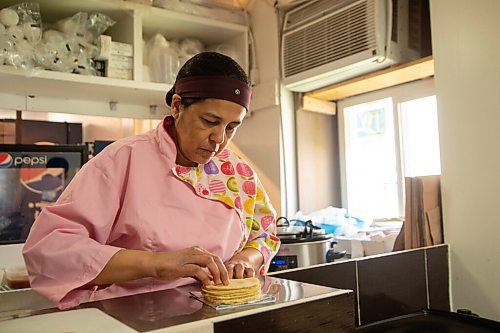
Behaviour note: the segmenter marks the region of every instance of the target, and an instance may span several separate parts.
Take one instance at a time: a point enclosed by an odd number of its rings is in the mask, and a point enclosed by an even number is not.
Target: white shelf
[[[164,98],[171,85],[165,84],[116,79],[104,77],[89,76],[67,73],[57,72],[42,70],[24,70],[5,65],[0,67],[0,91],[4,93],[9,93],[22,96],[39,97],[39,96],[70,99],[82,99],[106,102],[118,102],[130,104],[137,104],[146,106],[155,105],[159,107],[165,106]]]
[[[134,49],[134,80],[125,80],[40,70],[24,70],[5,65],[0,66],[0,108],[12,108],[32,111],[57,112],[139,118],[160,118],[165,114],[166,106],[164,98],[171,85],[148,82],[142,82],[143,40],[147,40],[156,33],[161,33],[168,39],[198,38],[208,47],[223,44],[231,44],[237,52],[237,59],[244,69],[248,69],[248,30],[246,26],[214,19],[147,6],[121,0],[83,0],[77,1],[39,0],[43,24],[51,23],[63,18],[71,16],[80,11],[93,12],[101,12],[110,16],[117,23],[104,33],[112,35],[113,40],[132,44]],[[7,7],[22,1],[16,0],[2,0],[0,8]]]
[[[205,17],[199,17],[189,14],[175,12],[155,7],[146,8],[141,11],[144,18],[143,23],[143,32],[145,37],[150,37],[157,32],[164,34],[167,39],[198,38],[202,40],[206,45],[217,44],[227,41],[230,41],[235,38],[240,38],[247,33],[247,27],[242,25],[235,24],[212,19]],[[191,22],[188,24],[185,22]]]

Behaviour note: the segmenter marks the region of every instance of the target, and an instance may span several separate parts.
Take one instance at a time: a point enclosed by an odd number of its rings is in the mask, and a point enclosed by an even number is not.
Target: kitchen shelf
[[[143,52],[144,42],[158,33],[163,34],[168,40],[190,38],[197,38],[208,48],[223,44],[232,46],[236,53],[234,57],[244,69],[248,70],[248,29],[246,25],[224,22],[220,20],[119,0],[82,0],[78,1],[38,0],[44,25],[75,14],[81,11],[90,12],[100,12],[110,16],[117,23],[105,32],[115,41],[133,44],[133,80],[126,80],[41,70],[24,70],[5,65],[0,65],[0,108],[48,112],[57,112],[139,118],[161,118],[165,113],[166,105],[163,97],[172,85],[143,81]],[[23,2],[20,0],[4,0],[0,6],[2,8]]]
[[[17,69],[13,67],[4,65],[0,67],[0,91],[5,92],[32,97],[42,96],[55,98],[63,96],[68,99],[84,99],[109,102],[120,102],[132,104],[138,104],[147,106],[164,104],[164,97],[166,93],[172,86],[167,84],[118,79],[103,77],[89,76],[43,70],[29,70]],[[60,92],[61,87],[65,93]]]

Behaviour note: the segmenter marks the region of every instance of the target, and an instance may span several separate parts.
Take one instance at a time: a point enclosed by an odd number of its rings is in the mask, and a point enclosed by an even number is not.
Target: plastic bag
[[[70,17],[61,20],[55,23],[52,28],[42,32],[42,18],[38,3],[21,3],[16,5],[0,10],[0,65],[5,64],[24,69],[33,69],[38,68],[71,73],[76,73],[88,75],[96,75],[94,59],[100,52],[96,42],[99,35],[116,23],[105,14],[80,12]]]
[[[184,65],[187,60],[188,60],[195,55],[199,53],[204,51],[204,46],[202,42],[200,40],[192,38],[188,38],[181,40],[179,43],[179,58],[180,66]]]
[[[55,29],[66,34],[69,38],[79,37],[88,42],[95,44],[97,37],[106,31],[109,27],[113,26],[116,22],[106,15],[101,13],[93,13],[79,12],[71,16],[57,21],[54,25]]]
[[[295,214],[294,218],[302,220],[311,220],[313,224],[324,229],[328,233],[332,233],[336,236],[348,236],[350,237],[357,234],[362,228],[366,226],[365,222],[359,219],[348,216],[346,212],[346,209],[329,206],[329,207],[315,211],[305,215],[300,210]]]
[[[33,69],[36,64],[34,47],[41,41],[41,17],[38,3],[21,3],[10,7],[1,9],[0,12],[0,64],[7,64],[17,68],[28,69]]]
[[[99,36],[116,23],[111,18],[104,14],[100,13],[94,13],[78,12],[72,16],[60,20],[53,24],[52,29],[44,31],[42,40],[43,44],[37,47],[37,52],[36,59],[38,64],[46,69],[63,72],[83,74],[86,75],[97,75],[94,59],[99,53],[99,48],[96,44]]]
[[[177,49],[173,46],[175,45],[170,43],[160,34],[156,34],[146,44],[148,59],[147,64],[149,68],[150,78],[153,82],[174,84],[179,68],[179,55]]]
[[[242,63],[238,60],[239,56],[234,45],[228,44],[219,44],[207,48],[208,51],[212,51],[220,53],[225,55],[233,59],[239,63],[241,64]]]
[[[343,208],[338,208],[330,206],[329,207],[319,210],[310,213],[306,215],[299,211],[296,213],[295,218],[306,220],[310,220],[316,225],[320,224],[339,225],[343,225],[348,223],[346,216],[346,210]]]

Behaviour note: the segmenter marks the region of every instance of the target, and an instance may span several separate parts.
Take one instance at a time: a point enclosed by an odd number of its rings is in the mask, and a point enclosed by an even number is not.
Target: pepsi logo
[[[35,166],[42,166],[46,164],[47,164],[48,157],[46,156],[16,156],[14,159],[14,164],[15,166],[22,165],[28,165],[32,167]]]
[[[8,153],[0,153],[0,168],[8,168],[13,164],[13,160],[12,156]]]

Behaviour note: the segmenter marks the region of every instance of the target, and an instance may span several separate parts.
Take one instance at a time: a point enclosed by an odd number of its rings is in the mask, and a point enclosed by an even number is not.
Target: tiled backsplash
[[[426,308],[450,311],[449,287],[448,244],[430,247],[390,253],[378,256],[366,257],[320,265],[307,268],[271,273],[272,276],[331,287],[354,290],[356,296],[355,303],[357,310],[355,314],[355,321],[357,325],[363,325],[381,320],[415,312]]]

